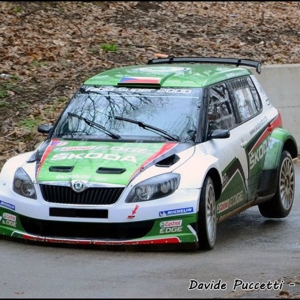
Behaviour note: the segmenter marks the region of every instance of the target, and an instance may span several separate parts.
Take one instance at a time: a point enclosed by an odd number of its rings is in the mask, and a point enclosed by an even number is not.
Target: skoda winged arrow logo
[[[72,180],[72,181],[71,185],[73,190],[76,192],[81,192],[86,189],[86,183],[85,181],[77,180]]]

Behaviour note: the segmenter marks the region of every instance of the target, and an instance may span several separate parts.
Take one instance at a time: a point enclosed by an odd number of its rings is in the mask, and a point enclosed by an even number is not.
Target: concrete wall
[[[277,107],[281,113],[283,122],[283,127],[291,132],[294,136],[298,144],[298,148],[300,153],[300,64],[289,64],[285,65],[269,65],[263,66],[261,74],[254,72],[255,75],[262,85],[273,106]]]

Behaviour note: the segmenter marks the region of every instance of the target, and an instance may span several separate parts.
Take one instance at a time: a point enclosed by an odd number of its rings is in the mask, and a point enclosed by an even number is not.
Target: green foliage
[[[5,98],[9,95],[8,94],[5,88],[1,86],[0,87],[0,100],[1,98]]]
[[[25,128],[31,130],[35,128],[37,128],[37,126],[41,123],[41,119],[42,118],[38,117],[34,119],[24,119],[19,122],[19,124],[20,126]]]
[[[87,49],[88,52],[94,54],[99,54],[99,48],[103,50],[105,52],[116,52],[117,50],[117,45],[113,44],[108,44],[104,43],[106,44],[102,44],[98,47],[92,47]]]
[[[19,5],[18,5],[14,7],[13,10],[15,13],[22,13],[23,11],[23,7]]]
[[[0,100],[0,107],[8,107],[9,105],[10,104],[6,101],[2,100]],[[0,99],[1,97],[1,91],[0,93]]]
[[[20,79],[19,78],[17,75],[13,74],[11,75],[9,75],[9,82],[12,83],[10,82],[14,82]]]
[[[63,109],[67,103],[69,99],[67,96],[62,96],[55,100],[54,100],[53,104],[45,109],[44,111],[46,116],[49,114],[51,115],[51,114],[55,113],[60,113]],[[49,115],[48,117],[50,117]]]
[[[9,77],[8,78],[3,80],[1,78],[0,85],[0,99],[6,98],[8,95],[8,91],[11,91],[16,92],[20,91],[20,89],[16,82],[18,79],[19,78],[15,75],[9,75]]]
[[[117,45],[113,44],[102,44],[101,43],[100,48],[106,52],[113,52],[117,51]]]
[[[36,67],[40,67],[47,66],[47,62],[38,60],[33,60],[31,64],[31,66]]]
[[[59,103],[67,104],[65,103],[70,99],[66,96],[61,96],[57,99],[56,100],[55,102],[54,100],[54,104],[57,105]]]
[[[19,109],[25,109],[29,107],[28,103],[23,101],[22,101],[15,103],[16,108]]]
[[[99,49],[97,48],[88,48],[88,52],[94,54],[95,54],[99,53]]]

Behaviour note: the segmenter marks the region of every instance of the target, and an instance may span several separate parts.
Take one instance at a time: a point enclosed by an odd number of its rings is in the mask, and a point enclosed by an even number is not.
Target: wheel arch
[[[292,158],[296,158],[298,155],[298,150],[296,142],[293,138],[290,138],[286,140],[283,146],[282,151],[286,150],[291,154]]]
[[[277,128],[272,131],[270,138],[268,149],[265,159],[263,170],[278,169],[280,161],[281,153],[285,150],[286,150],[291,154],[292,158],[296,158],[298,155],[298,148],[297,143],[295,139],[290,133],[290,132],[282,128]]]
[[[276,190],[276,186],[274,186],[273,182],[276,182],[278,177],[280,164],[281,155],[283,151],[289,152],[292,158],[296,158],[298,155],[298,150],[297,143],[293,136],[286,130],[282,128],[276,128],[272,133],[270,137],[269,146],[266,155],[262,172],[258,184],[258,190],[257,194],[258,198],[256,203],[264,202],[270,198],[275,194]]]
[[[295,189],[295,181],[293,163],[291,154],[287,150],[283,150],[281,154],[280,165],[278,172],[277,170],[276,187],[276,192],[272,198],[268,201],[262,202],[258,204],[259,210],[262,216],[269,218],[285,218],[290,213],[294,201]]]
[[[213,168],[211,168],[208,172],[206,176],[210,176],[214,184],[216,200],[220,197],[222,189],[222,182],[220,176],[220,175],[217,169]]]

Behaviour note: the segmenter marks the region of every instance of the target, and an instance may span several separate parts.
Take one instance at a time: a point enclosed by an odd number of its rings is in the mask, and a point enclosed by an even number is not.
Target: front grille
[[[47,221],[30,218],[24,216],[20,216],[21,225],[28,234],[48,237],[59,238],[98,239],[104,239],[119,240],[141,238],[151,231],[155,221],[147,221],[124,223],[94,223],[74,222],[52,221]]]
[[[41,184],[40,186],[41,190],[44,200],[51,203],[70,204],[95,205],[107,205],[116,203],[124,189],[125,188],[89,188],[82,192],[78,193],[74,191],[71,187],[62,186],[46,185]]]

